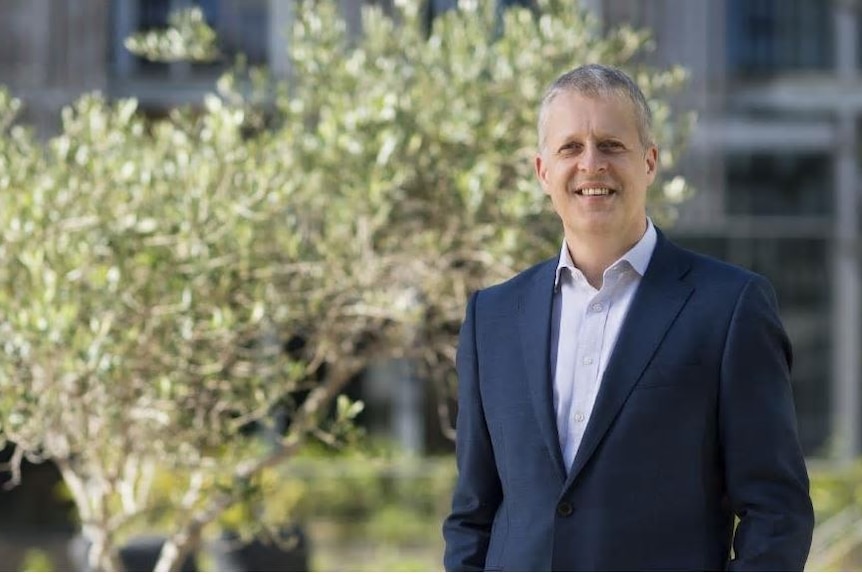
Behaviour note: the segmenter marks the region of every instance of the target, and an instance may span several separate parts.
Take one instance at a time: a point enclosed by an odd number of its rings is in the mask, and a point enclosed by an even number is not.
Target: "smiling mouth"
[[[594,197],[609,196],[615,193],[614,189],[603,187],[587,187],[575,190],[576,195],[588,197]]]

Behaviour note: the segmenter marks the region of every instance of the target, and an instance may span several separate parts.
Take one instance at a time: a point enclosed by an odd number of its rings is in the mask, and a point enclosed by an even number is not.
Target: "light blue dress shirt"
[[[571,467],[592,412],[604,372],[629,307],[650,261],[658,237],[652,223],[648,218],[646,232],[633,247],[604,271],[601,289],[594,289],[572,260],[564,239],[556,272],[551,339],[551,371],[553,383],[553,395],[559,441],[566,467]]]

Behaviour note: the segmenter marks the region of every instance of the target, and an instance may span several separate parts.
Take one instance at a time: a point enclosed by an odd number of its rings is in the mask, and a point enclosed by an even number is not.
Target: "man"
[[[562,75],[550,87],[541,104],[535,173],[564,225],[561,255],[470,297],[458,349],[459,409],[457,424],[458,477],[451,513],[443,525],[447,570],[802,570],[809,550],[814,521],[806,469],[798,441],[789,377],[791,354],[770,283],[756,274],[679,248],[666,239],[646,216],[646,190],[656,177],[658,151],[652,139],[649,107],[639,88],[622,71],[599,65],[586,65]]]

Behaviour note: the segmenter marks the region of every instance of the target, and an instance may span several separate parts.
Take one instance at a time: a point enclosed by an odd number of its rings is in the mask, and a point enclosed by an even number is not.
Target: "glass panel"
[[[167,17],[170,10],[171,0],[152,0],[138,3],[139,17],[138,21],[140,30],[146,30],[164,27],[167,23]]]
[[[256,65],[264,65],[268,60],[268,35],[269,31],[268,12],[268,0],[223,0],[219,2],[215,0],[206,0],[207,3],[218,4],[217,15],[212,21],[218,33],[220,49],[225,57],[226,63],[230,64],[238,54],[244,54],[248,59],[249,63]]]
[[[147,31],[153,29],[164,28],[167,24],[167,18],[171,8],[171,0],[152,0],[154,1],[138,1],[138,18],[136,31]],[[166,63],[155,62],[142,58],[134,57],[136,69],[140,74],[150,75],[167,74],[169,68]]]
[[[726,213],[733,215],[827,215],[833,212],[833,172],[830,158],[822,154],[801,154],[737,153],[726,155]]]
[[[187,68],[188,74],[209,76],[217,74],[232,64],[237,55],[244,54],[252,65],[262,65],[267,63],[269,34],[268,21],[268,0],[129,0],[137,2],[129,33],[166,27],[170,9],[185,6],[199,6],[203,12],[208,24],[216,30],[218,46],[222,56],[218,61],[210,63],[195,63]],[[151,62],[140,58],[134,58],[134,74],[146,76],[160,76],[169,74],[172,70],[168,64]],[[112,47],[115,55],[126,49],[122,46],[124,37],[122,32],[114,35],[116,45]],[[123,25],[118,20],[120,11],[113,9],[115,29],[122,29]]]
[[[728,0],[726,4],[726,46],[728,69],[732,76],[750,77],[792,71],[830,69],[833,65],[832,39],[834,34],[831,15],[831,2],[820,0]]]

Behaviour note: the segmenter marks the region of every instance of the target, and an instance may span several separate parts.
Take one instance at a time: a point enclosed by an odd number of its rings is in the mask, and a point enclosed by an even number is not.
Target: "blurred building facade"
[[[680,97],[679,108],[698,111],[699,121],[681,170],[699,192],[681,209],[679,221],[668,233],[682,244],[764,273],[775,285],[784,319],[795,348],[794,383],[802,442],[808,456],[845,459],[862,453],[862,392],[860,289],[860,116],[862,112],[862,7],[857,0],[579,0],[609,27],[624,24],[651,28],[658,48],[647,58],[656,65],[680,64],[691,72],[690,89]],[[212,88],[214,78],[235,53],[244,53],[252,63],[267,65],[278,74],[288,73],[287,35],[296,0],[78,0],[72,3],[43,0],[6,0],[0,22],[0,81],[28,104],[24,119],[45,136],[55,131],[59,109],[86,91],[100,90],[110,97],[134,96],[153,113],[196,99]],[[163,26],[171,9],[198,4],[219,34],[224,60],[214,64],[154,64],[138,59],[123,49],[123,39],[134,31]],[[414,380],[407,365],[388,365],[373,369],[364,391],[384,415],[384,422],[409,450],[424,451],[435,416],[420,382]],[[391,6],[392,0],[339,0],[353,33],[361,33],[360,10],[362,2]],[[428,0],[428,16],[456,7],[456,0]],[[499,10],[513,4],[528,5],[530,0],[497,0]]]
[[[776,289],[783,318],[794,345],[793,381],[802,443],[808,456],[848,459],[862,452],[860,356],[862,321],[860,313],[860,159],[860,116],[862,112],[861,3],[850,0],[721,0],[692,2],[684,0],[604,0],[591,3],[607,25],[628,23],[654,31],[657,49],[650,59],[660,65],[682,64],[691,72],[691,86],[679,103],[698,112],[699,122],[681,167],[698,192],[681,210],[680,218],[668,234],[683,244],[750,268],[769,277]]]

